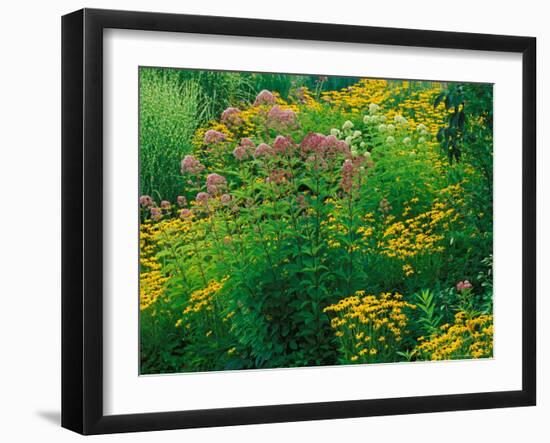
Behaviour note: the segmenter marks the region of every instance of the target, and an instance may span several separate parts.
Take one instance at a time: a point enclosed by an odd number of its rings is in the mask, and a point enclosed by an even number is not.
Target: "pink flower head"
[[[255,145],[253,141],[249,138],[246,137],[241,139],[240,146],[244,147],[245,148],[255,148]]]
[[[252,155],[255,148],[254,142],[250,138],[246,138],[246,137],[241,139],[240,145],[233,150],[233,154],[236,159],[240,161],[247,158]]]
[[[280,154],[287,154],[289,150],[292,146],[292,142],[290,138],[280,135],[278,135],[275,139],[273,145],[274,151]]]
[[[237,146],[233,151],[232,153],[235,158],[240,161],[248,157],[248,153],[246,148],[242,146]]]
[[[333,135],[329,135],[325,137],[324,146],[328,155],[333,157],[339,154],[342,154],[347,157],[350,157],[351,153],[350,149],[347,143],[342,140],[338,140],[336,136]]]
[[[272,104],[276,103],[276,99],[275,97],[270,91],[266,90],[262,90],[257,96],[255,100],[254,105],[255,106],[266,104]]]
[[[350,159],[346,159],[343,163],[342,168],[342,172],[347,173],[352,173],[353,171],[353,163]]]
[[[281,184],[287,181],[287,179],[291,177],[291,175],[289,172],[282,169],[276,169],[272,171],[271,170],[270,176],[266,178],[266,182],[268,183]]]
[[[266,157],[272,155],[273,153],[273,148],[265,143],[261,143],[256,149],[253,155],[256,158]]]
[[[343,161],[342,170],[342,174],[341,185],[342,189],[346,192],[350,192],[353,186],[353,179],[355,172],[355,167],[351,159],[347,159]]]
[[[170,201],[164,200],[160,202],[160,207],[165,210],[169,210],[171,207],[171,203],[169,202]]]
[[[329,147],[336,146],[336,145],[338,141],[337,137],[335,135],[329,134],[331,135],[327,135],[325,139],[325,142],[328,148]]]
[[[231,195],[227,194],[223,194],[220,198],[221,203],[224,204],[228,204],[231,200]]]
[[[177,203],[179,207],[182,207],[187,205],[187,199],[183,196],[178,196],[177,199]]]
[[[152,206],[154,202],[153,202],[152,198],[148,195],[141,195],[139,199],[139,203],[142,207],[147,208]]]
[[[182,209],[181,210],[179,216],[181,217],[179,218],[183,220],[191,218],[192,214],[192,212],[190,209],[184,208]]]
[[[159,221],[162,217],[162,213],[160,208],[156,207],[151,207],[150,210],[150,212],[152,220],[157,221]]]
[[[224,177],[216,173],[212,173],[207,176],[206,184],[208,193],[213,194],[218,194],[227,187],[227,181]]]
[[[472,289],[473,286],[472,285],[468,280],[457,282],[456,289],[459,292],[463,292],[461,291]]]
[[[300,145],[302,154],[308,158],[310,158],[313,156],[314,159],[322,159],[326,151],[327,146],[326,142],[326,138],[323,134],[315,133],[310,133],[305,136]]]
[[[199,192],[196,196],[196,201],[200,204],[205,205],[207,204],[210,197],[210,196],[208,193],[204,192]]]
[[[221,120],[222,122],[227,124],[228,125],[238,126],[242,123],[242,119],[239,115],[241,111],[237,108],[233,107],[230,107],[223,111],[221,115]]]
[[[198,174],[204,170],[204,166],[200,162],[200,161],[196,159],[191,155],[186,155],[181,162],[181,173],[183,174],[187,173],[192,174]]]
[[[350,157],[351,155],[351,151],[349,146],[346,142],[342,140],[338,140],[338,141],[335,146],[335,148],[336,152],[340,153],[346,156],[346,157]]]
[[[296,114],[292,110],[288,109],[282,109],[278,106],[274,106],[268,113],[267,118],[267,124],[269,127],[283,129],[291,126],[295,124],[296,120]]]
[[[208,130],[205,134],[204,139],[204,143],[208,145],[214,144],[218,144],[226,139],[226,135],[223,133],[219,131],[213,130]]]

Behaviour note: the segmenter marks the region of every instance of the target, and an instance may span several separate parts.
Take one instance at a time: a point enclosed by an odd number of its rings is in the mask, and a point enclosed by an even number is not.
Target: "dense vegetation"
[[[492,353],[492,86],[266,74],[248,74],[141,68],[140,75],[141,222],[140,239],[141,373],[153,373],[491,357]]]

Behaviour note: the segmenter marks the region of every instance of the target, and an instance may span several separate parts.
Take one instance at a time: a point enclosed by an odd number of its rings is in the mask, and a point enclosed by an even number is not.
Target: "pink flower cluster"
[[[265,143],[261,143],[255,150],[253,154],[254,158],[259,158],[271,156],[274,153],[273,148]]]
[[[333,135],[326,136],[318,133],[309,133],[301,142],[300,147],[303,155],[307,157],[313,154],[316,158],[331,157],[339,153],[349,157],[350,155],[350,151],[349,147],[345,141],[339,140]]]
[[[342,172],[341,186],[344,191],[349,193],[354,187],[358,187],[359,183],[355,180],[354,180],[358,173],[366,171],[364,170],[366,169],[362,166],[364,158],[362,157],[357,157],[349,158],[345,159],[343,163],[341,172]]]
[[[290,172],[283,169],[274,169],[266,179],[266,183],[282,184],[283,183],[290,179],[292,175]]]
[[[148,208],[154,205],[154,202],[152,198],[148,195],[141,195],[139,199],[139,204],[144,208]]]
[[[241,141],[240,145],[246,148],[255,148],[255,145],[253,141],[249,138],[245,137],[246,138],[242,138]]]
[[[187,199],[183,196],[178,196],[177,199],[177,203],[179,207],[182,207],[187,205]]]
[[[193,214],[191,210],[186,208],[182,208],[180,212],[180,218],[183,220],[191,218],[191,217]]]
[[[341,186],[344,191],[349,193],[353,186],[353,178],[355,174],[355,168],[353,163],[351,159],[346,159],[342,166],[342,173]]]
[[[281,129],[289,127],[296,123],[296,115],[293,110],[287,109],[282,109],[278,106],[273,106],[275,107],[271,108],[267,115],[267,123],[268,127]]]
[[[235,158],[240,161],[241,161],[248,157],[247,149],[242,146],[237,146],[233,151],[232,153]]]
[[[473,285],[467,280],[457,282],[456,289],[459,292],[463,292],[461,291],[472,289]]]
[[[225,205],[229,204],[230,203],[232,198],[230,194],[223,194],[220,198],[221,203]]]
[[[207,176],[206,185],[208,193],[213,194],[218,194],[225,190],[227,186],[227,182],[226,178],[216,173],[212,173]]]
[[[199,204],[204,205],[206,205],[207,204],[210,197],[210,196],[208,193],[204,192],[199,192],[196,196],[196,200]]]
[[[204,166],[200,163],[201,162],[190,155],[186,155],[181,163],[181,173],[183,174],[187,173],[192,174],[199,174],[204,170]]]
[[[237,160],[241,161],[251,156],[255,147],[254,143],[248,138],[242,138],[240,145],[236,147],[233,151],[233,155]]]
[[[162,216],[162,212],[160,208],[156,207],[151,207],[150,210],[150,212],[152,220],[157,221],[161,220]]]
[[[240,109],[234,107],[230,107],[226,109],[225,109],[221,115],[221,121],[226,124],[230,126],[238,126],[243,123],[242,119],[239,114],[241,113]]]
[[[270,91],[266,90],[262,90],[257,96],[254,103],[254,106],[262,105],[266,104],[270,105],[276,103],[276,99],[275,97]]]
[[[225,140],[227,136],[223,133],[219,131],[213,130],[208,130],[205,134],[204,139],[204,143],[208,145],[217,144]]]
[[[293,143],[290,137],[283,136],[278,134],[273,143],[273,148],[276,153],[284,155],[289,153],[290,149],[293,147]]]

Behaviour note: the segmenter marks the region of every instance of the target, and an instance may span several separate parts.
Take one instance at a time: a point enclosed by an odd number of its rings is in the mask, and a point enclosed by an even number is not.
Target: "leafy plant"
[[[441,323],[443,316],[437,312],[437,307],[435,301],[435,296],[433,292],[428,289],[415,293],[413,299],[416,306],[418,315],[417,322],[421,330],[424,335],[430,335],[437,331]]]

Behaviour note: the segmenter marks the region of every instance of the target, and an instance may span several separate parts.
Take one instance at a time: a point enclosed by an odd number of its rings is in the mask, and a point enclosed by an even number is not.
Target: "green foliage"
[[[491,182],[492,172],[492,141],[493,119],[492,94],[492,85],[488,84],[452,84],[449,88],[438,95],[434,102],[434,108],[443,102],[446,110],[450,112],[445,126],[440,128],[437,137],[441,144],[443,150],[448,156],[450,161],[460,161],[462,155],[468,155],[470,161],[475,161],[477,165],[486,176],[487,180]]]
[[[379,82],[391,92],[376,90],[370,85],[346,88],[354,79],[311,76],[147,69],[141,73],[141,192],[172,201],[171,207],[142,204],[142,236],[156,246],[142,261],[142,282],[160,281],[161,295],[142,306],[141,353],[143,373],[332,365],[340,363],[415,360],[418,337],[436,335],[443,323],[452,323],[458,311],[472,316],[492,312],[492,199],[487,182],[492,139],[489,89],[480,86],[450,85],[442,94],[439,86],[426,82]],[[376,319],[388,333],[370,331],[364,322],[362,334],[346,331],[345,340],[367,335],[377,341],[375,347],[362,343],[364,354],[354,355],[355,343],[343,344],[326,309],[347,297],[352,317],[356,294],[390,294],[404,294],[407,308],[392,317]],[[253,105],[256,94],[265,89],[276,91],[277,106],[289,120],[273,123],[273,103]],[[193,155],[200,167],[179,172],[180,161],[185,154]],[[375,306],[379,315],[386,315],[386,295],[378,301],[364,300],[365,309]],[[219,116],[228,107],[239,107],[237,121],[220,121]],[[323,99],[322,90],[346,87],[333,101]],[[218,140],[209,142],[204,135],[213,128],[222,131]],[[459,291],[456,284],[468,280],[474,285]],[[364,101],[367,93],[377,98],[381,105]],[[187,203],[175,202],[176,195],[187,197]]]
[[[443,316],[437,312],[437,307],[435,301],[435,294],[427,288],[418,292],[413,295],[413,301],[417,307],[417,311],[419,315],[417,321],[420,330],[422,331],[423,335],[430,335],[437,331],[441,323]]]

